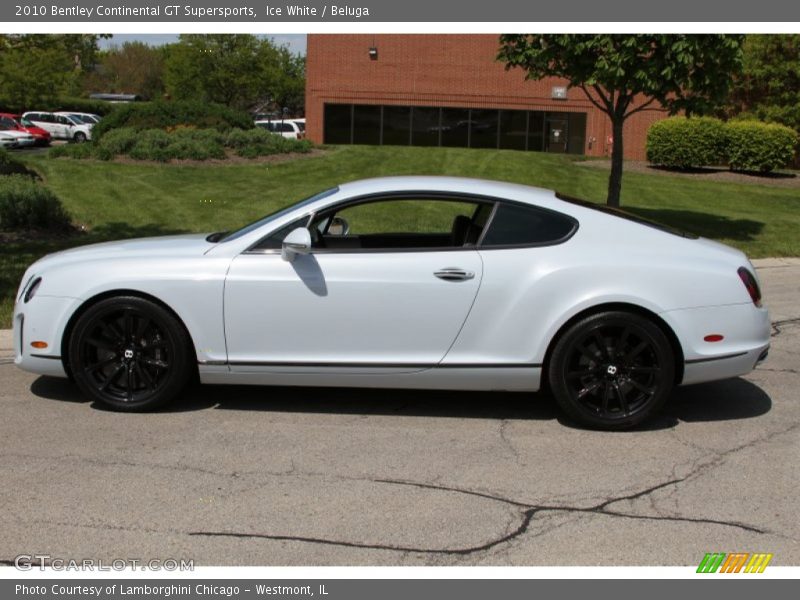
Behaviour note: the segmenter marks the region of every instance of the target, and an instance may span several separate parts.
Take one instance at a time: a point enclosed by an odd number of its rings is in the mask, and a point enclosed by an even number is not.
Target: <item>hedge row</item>
[[[0,112],[21,113],[31,110],[54,111],[70,111],[90,113],[101,115],[107,115],[120,105],[103,101],[74,97],[59,97],[56,101],[38,103],[34,106],[19,105],[4,98],[0,94]]]
[[[200,129],[214,129],[223,133],[234,128],[247,129],[254,127],[251,117],[245,112],[232,109],[222,105],[195,101],[183,101],[169,102],[159,101],[155,102],[121,104],[93,128],[93,139],[100,139],[109,131],[120,128],[130,128],[138,130],[153,129],[170,129],[190,126]]]
[[[646,148],[647,160],[653,164],[674,168],[687,168],[727,164],[732,170],[769,172],[787,166],[793,159],[798,140],[797,133],[790,128],[781,125],[764,123],[756,121],[733,121],[725,123],[717,119],[702,117],[687,118],[674,117],[654,123],[648,130]]]
[[[212,129],[198,129],[183,127],[167,131],[163,129],[151,129],[139,130],[127,127],[110,130],[101,138],[90,143],[55,146],[50,151],[50,157],[93,158],[106,161],[118,156],[127,156],[136,160],[150,160],[164,162],[175,159],[205,160],[226,158],[229,149],[235,154],[246,158],[296,152],[301,153],[309,152],[313,146],[309,141],[284,138],[260,128],[250,129],[232,129],[225,133]]]
[[[66,231],[70,226],[70,219],[57,196],[42,184],[29,176],[18,174],[0,176],[0,229],[5,230],[45,229],[53,231]]]

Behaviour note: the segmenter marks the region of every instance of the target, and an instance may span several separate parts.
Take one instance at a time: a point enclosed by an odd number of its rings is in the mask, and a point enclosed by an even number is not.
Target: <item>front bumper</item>
[[[63,377],[67,376],[61,356],[61,344],[64,330],[69,318],[81,301],[73,298],[36,295],[29,303],[19,300],[16,305],[13,320],[13,336],[14,362],[19,368],[36,374]],[[31,343],[35,341],[47,342],[47,348],[32,348]]]

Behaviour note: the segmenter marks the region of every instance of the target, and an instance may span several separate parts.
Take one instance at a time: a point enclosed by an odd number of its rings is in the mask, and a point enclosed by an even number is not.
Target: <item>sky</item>
[[[108,39],[101,39],[99,42],[100,49],[104,49],[114,45],[120,45],[127,41],[140,41],[147,44],[157,46],[175,42],[178,40],[178,34],[114,34],[112,38]],[[265,34],[258,37],[269,37],[278,45],[284,45],[288,46],[291,52],[305,55],[306,51],[306,34]]]

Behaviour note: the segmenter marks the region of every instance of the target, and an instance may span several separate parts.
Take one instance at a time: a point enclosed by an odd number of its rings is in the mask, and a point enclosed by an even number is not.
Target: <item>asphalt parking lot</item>
[[[706,552],[772,552],[774,565],[800,565],[799,495],[800,465],[800,261],[762,261],[759,270],[774,325],[769,361],[748,377],[678,389],[663,415],[644,430],[622,433],[590,432],[563,423],[546,395],[225,387],[198,388],[165,413],[130,415],[107,412],[84,400],[70,383],[19,372],[7,359],[0,361],[0,482],[0,561],[7,564],[20,554],[43,553],[62,558],[185,558],[201,565],[697,565]]]

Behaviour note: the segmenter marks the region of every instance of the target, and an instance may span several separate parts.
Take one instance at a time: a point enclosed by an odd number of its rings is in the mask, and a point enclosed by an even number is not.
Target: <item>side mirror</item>
[[[300,254],[310,254],[312,247],[312,243],[310,231],[307,228],[301,227],[290,232],[284,239],[282,243],[282,248],[281,255],[284,260],[291,262]]]

